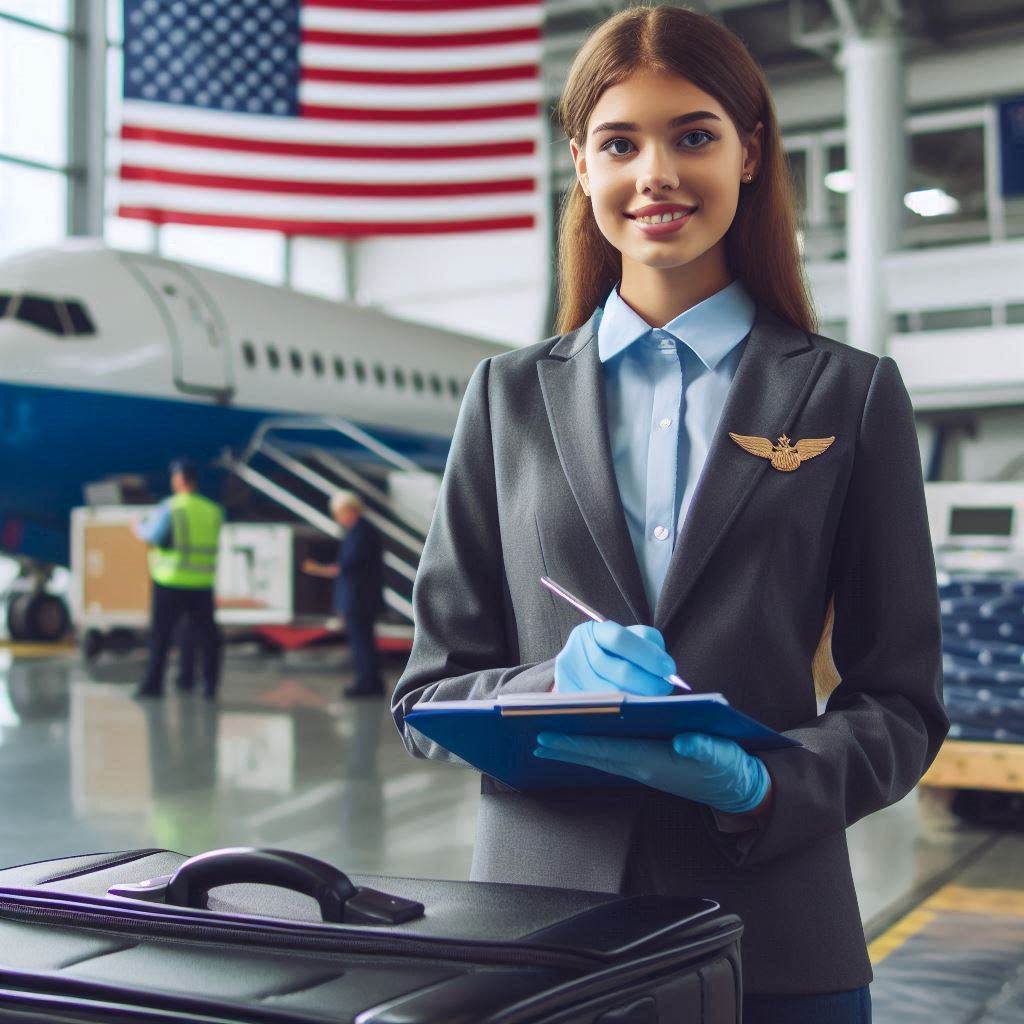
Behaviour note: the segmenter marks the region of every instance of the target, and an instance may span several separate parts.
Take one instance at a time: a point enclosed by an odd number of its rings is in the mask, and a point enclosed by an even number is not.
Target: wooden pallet
[[[958,740],[946,740],[930,768],[921,781],[921,785],[942,788],[982,789],[1009,792],[1024,791],[1024,743],[975,742]]]

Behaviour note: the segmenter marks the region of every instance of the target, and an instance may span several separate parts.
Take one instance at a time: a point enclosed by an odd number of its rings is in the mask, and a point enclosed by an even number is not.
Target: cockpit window
[[[92,335],[96,333],[95,326],[83,303],[78,300],[60,300],[33,294],[23,294],[19,296],[0,295],[0,317],[10,310],[10,315],[19,321],[29,324],[55,335],[62,336]]]
[[[26,294],[21,296],[16,315],[18,320],[41,328],[51,333],[60,335],[64,333],[63,323],[58,310],[56,301],[39,296]]]
[[[96,333],[95,326],[83,304],[76,300],[67,300],[65,305],[74,333],[78,335],[91,335]]]

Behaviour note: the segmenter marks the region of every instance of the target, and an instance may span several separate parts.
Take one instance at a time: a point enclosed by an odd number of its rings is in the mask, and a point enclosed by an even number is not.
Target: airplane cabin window
[[[290,352],[290,360],[292,368],[295,373],[300,373],[303,368],[303,360],[302,355],[297,349],[292,349]]]
[[[337,379],[344,379],[346,372],[345,364],[343,359],[339,357],[335,357],[333,363],[334,373]]]
[[[354,363],[354,368],[357,379],[360,383],[364,382],[366,378],[366,371],[365,366],[361,360],[356,360]]]
[[[386,381],[386,372],[384,368],[381,364],[378,363],[374,365],[374,374],[378,385],[383,386]]]
[[[403,389],[405,388],[406,380],[404,371],[399,367],[395,367],[393,371],[393,377],[396,387]]]
[[[0,293],[0,320],[4,317],[10,304],[11,298],[11,294]]]
[[[453,378],[448,378],[448,388],[450,395],[454,398],[459,398],[459,387],[457,381]]]
[[[412,372],[412,381],[414,389],[419,392],[423,391],[424,387],[424,377],[420,371],[417,370]]]
[[[64,335],[64,328],[62,319],[55,300],[36,295],[25,294],[21,297],[16,316],[19,321],[31,324],[55,335]]]
[[[323,376],[324,372],[324,363],[323,359],[319,353],[313,353],[311,360],[312,366],[315,374],[319,377]]]
[[[74,333],[80,335],[91,335],[97,333],[94,324],[83,304],[76,300],[66,300],[65,305]]]
[[[442,384],[440,379],[437,374],[431,374],[429,379],[431,387],[435,394],[440,395],[442,394]]]
[[[268,361],[271,368],[277,370],[280,365],[280,356],[278,351],[275,346],[269,345],[267,348]]]
[[[251,368],[256,366],[257,356],[255,347],[252,342],[247,340],[242,343],[242,351],[244,360],[247,366]]]

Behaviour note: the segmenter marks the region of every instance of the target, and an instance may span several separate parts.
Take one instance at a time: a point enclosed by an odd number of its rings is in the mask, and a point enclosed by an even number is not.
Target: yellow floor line
[[[924,906],[930,909],[1002,916],[1024,917],[1024,890],[1016,889],[973,888],[955,885],[946,885],[925,902]]]
[[[906,915],[875,940],[867,948],[872,965],[876,965],[901,946],[911,937],[925,928],[937,915],[933,912],[918,908]]]
[[[1001,916],[1024,917],[1024,890],[1018,890],[973,888],[951,884],[942,888],[897,922],[868,946],[869,957],[873,965],[877,965],[914,935],[920,932],[942,912],[970,913]]]
[[[69,653],[76,650],[76,645],[72,643],[56,644],[38,644],[23,642],[0,641],[0,649],[8,650],[14,658],[36,658]]]

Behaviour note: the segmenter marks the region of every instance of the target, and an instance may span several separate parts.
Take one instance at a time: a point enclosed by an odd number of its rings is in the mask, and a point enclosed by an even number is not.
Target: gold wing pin
[[[785,472],[795,471],[801,463],[822,453],[834,442],[835,437],[804,439],[796,442],[795,446],[790,446],[790,440],[785,434],[778,438],[779,444],[774,444],[764,437],[737,434],[729,431],[729,436],[742,448],[753,454],[770,460],[771,464],[775,469]]]

